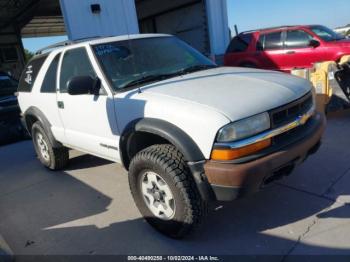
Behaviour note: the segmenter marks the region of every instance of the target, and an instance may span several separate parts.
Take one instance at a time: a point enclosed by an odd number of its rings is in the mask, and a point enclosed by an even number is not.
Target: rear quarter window
[[[47,71],[42,84],[40,92],[43,93],[55,93],[56,91],[56,90],[57,70],[60,56],[62,54],[59,54],[61,53],[57,54],[51,63]]]
[[[40,70],[48,55],[49,54],[44,54],[46,55],[42,55],[32,58],[29,62],[22,73],[19,83],[18,90],[18,92],[31,92],[37,76]]]
[[[242,34],[237,36],[232,39],[226,53],[230,53],[243,52],[247,50],[251,42],[252,38],[252,34]]]

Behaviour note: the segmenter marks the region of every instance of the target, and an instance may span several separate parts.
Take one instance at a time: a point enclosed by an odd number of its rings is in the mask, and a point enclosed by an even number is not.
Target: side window
[[[282,49],[283,47],[281,36],[282,36],[282,32],[273,32],[275,33],[271,33],[260,35],[259,39],[257,43],[257,50],[271,50]]]
[[[58,64],[60,56],[60,54],[57,54],[51,63],[47,71],[42,84],[40,93],[55,93],[56,91],[56,81]]]
[[[73,77],[78,76],[89,76],[96,77],[96,74],[90,62],[86,49],[83,47],[69,50],[64,53],[64,55],[61,67],[60,82],[60,92],[63,93],[67,92],[67,84],[69,80]]]
[[[290,31],[287,31],[287,34],[285,43],[285,47],[288,48],[297,48],[308,47],[310,43],[310,39],[311,41],[313,38],[311,35],[302,30],[294,30]]]
[[[18,88],[18,92],[31,92],[32,89],[37,76],[42,66],[48,55],[46,54],[44,55],[38,56],[31,59],[27,65],[22,73],[19,83]]]
[[[226,52],[227,53],[242,52],[246,51],[252,39],[252,34],[241,34],[233,38]]]

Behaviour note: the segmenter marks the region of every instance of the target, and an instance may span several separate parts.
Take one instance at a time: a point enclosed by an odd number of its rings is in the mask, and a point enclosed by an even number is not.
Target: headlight
[[[269,114],[266,112],[235,122],[227,125],[220,130],[217,137],[217,142],[230,142],[248,137],[257,134],[270,128],[270,121]]]

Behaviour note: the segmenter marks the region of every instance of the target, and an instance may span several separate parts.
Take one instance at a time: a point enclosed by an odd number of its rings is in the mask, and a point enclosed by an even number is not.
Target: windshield
[[[143,83],[161,80],[186,73],[205,69],[216,66],[210,60],[191,47],[175,37],[154,37],[150,38],[134,39],[126,41],[119,41],[94,45],[93,49],[98,60],[105,74],[109,79],[113,86],[114,90],[118,90],[138,85]],[[191,70],[185,70],[191,68]]]
[[[16,88],[18,84],[16,81],[9,77],[10,76],[0,74],[0,88]]]
[[[10,76],[0,73],[0,97],[12,95],[16,92],[18,83],[13,79]]]
[[[323,40],[328,42],[340,40],[344,39],[344,36],[343,36],[328,28],[324,26],[311,26],[310,29],[318,36]]]

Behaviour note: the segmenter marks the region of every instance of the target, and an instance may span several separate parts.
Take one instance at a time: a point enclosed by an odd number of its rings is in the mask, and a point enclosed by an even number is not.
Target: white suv
[[[132,35],[97,39],[49,47],[51,52],[44,51],[33,58],[24,69],[19,86],[19,101],[25,124],[32,136],[37,155],[43,165],[53,170],[62,169],[68,164],[70,148],[123,164],[128,171],[130,188],[136,204],[142,214],[151,225],[171,237],[180,238],[189,232],[203,217],[206,203],[213,200],[229,201],[253,192],[277,178],[290,173],[295,165],[301,162],[318,148],[325,124],[324,115],[315,112],[314,93],[311,84],[305,80],[282,73],[252,69],[219,67],[185,43],[170,35]]]

